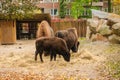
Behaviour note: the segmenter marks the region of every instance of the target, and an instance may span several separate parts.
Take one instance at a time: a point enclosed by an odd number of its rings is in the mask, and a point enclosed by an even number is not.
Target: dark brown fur
[[[36,38],[45,37],[54,37],[54,32],[52,28],[50,27],[49,23],[45,20],[42,21],[42,22],[38,24],[38,28],[36,36]],[[48,52],[44,52],[44,55],[47,56],[48,56]]]
[[[35,43],[36,47],[35,58],[35,60],[37,60],[37,56],[39,53],[40,57],[42,63],[43,61],[42,57],[43,51],[49,52],[50,54],[50,58],[51,56],[50,60],[51,62],[54,56],[54,60],[56,60],[56,54],[62,55],[65,61],[70,61],[70,54],[66,43],[63,39],[55,37],[50,37],[52,38],[48,37],[42,37],[38,39],[37,39]]]
[[[55,35],[57,37],[64,39],[66,42],[69,50],[70,52],[70,48],[73,52],[77,52],[78,50],[79,43],[78,39],[77,30],[74,28],[70,28],[66,30],[57,31]]]

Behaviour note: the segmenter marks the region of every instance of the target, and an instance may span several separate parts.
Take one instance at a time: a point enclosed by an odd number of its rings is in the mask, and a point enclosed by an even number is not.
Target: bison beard
[[[35,56],[35,60],[37,60],[37,55],[39,54],[41,62],[43,62],[42,55],[44,51],[47,52],[49,52],[50,56],[50,61],[52,61],[53,57],[55,61],[56,59],[56,55],[58,54],[63,56],[64,60],[69,62],[70,60],[70,54],[65,41],[63,39],[55,37],[53,38],[46,37],[42,37],[38,39],[37,39],[35,43],[36,47]]]
[[[77,52],[78,50],[79,43],[78,39],[77,30],[74,28],[70,28],[66,30],[57,31],[55,35],[57,37],[64,39],[66,42],[69,50],[70,52],[70,48],[73,52]]]

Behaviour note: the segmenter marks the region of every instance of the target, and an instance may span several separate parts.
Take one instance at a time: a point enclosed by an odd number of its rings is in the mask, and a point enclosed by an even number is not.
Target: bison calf
[[[36,47],[35,56],[35,60],[37,60],[37,55],[39,54],[41,62],[43,62],[42,56],[43,52],[43,51],[51,53],[50,54],[50,60],[51,62],[54,56],[54,60],[56,60],[56,54],[62,55],[64,59],[64,60],[69,62],[70,60],[70,54],[66,43],[63,39],[55,37],[50,37],[52,38],[48,37],[40,37],[42,38],[38,38],[35,43]]]

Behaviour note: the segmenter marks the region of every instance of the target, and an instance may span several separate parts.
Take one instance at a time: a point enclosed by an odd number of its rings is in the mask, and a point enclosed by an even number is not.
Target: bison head
[[[77,52],[78,50],[79,44],[80,44],[78,40],[71,49],[73,52]]]
[[[62,55],[65,61],[69,62],[70,60],[70,52],[66,52],[63,54]]]

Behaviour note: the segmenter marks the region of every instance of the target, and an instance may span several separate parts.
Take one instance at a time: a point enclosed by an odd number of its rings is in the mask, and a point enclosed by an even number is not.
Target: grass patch
[[[111,61],[109,63],[108,61],[109,74],[115,79],[120,79],[120,61],[113,61],[115,62]]]
[[[120,52],[120,45],[116,44],[113,44],[109,45],[107,49],[106,48],[105,53],[111,53],[109,54],[118,53]]]
[[[106,50],[105,49],[105,53],[109,54],[107,64],[106,64],[108,68],[109,74],[111,78],[116,80],[120,80],[120,45],[118,44],[110,44]]]
[[[86,39],[85,37],[82,37],[77,40],[80,42],[80,45],[83,45],[87,43],[90,43],[91,41]]]

